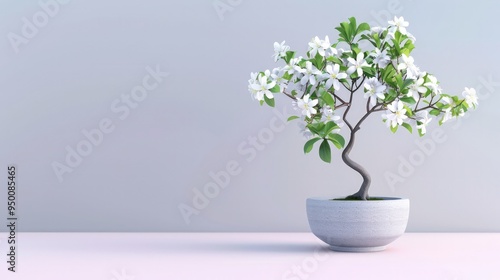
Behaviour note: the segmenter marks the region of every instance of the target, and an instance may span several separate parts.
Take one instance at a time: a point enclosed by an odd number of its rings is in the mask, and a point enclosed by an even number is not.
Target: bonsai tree
[[[274,61],[285,61],[285,66],[252,74],[248,88],[253,97],[263,105],[275,106],[274,94],[282,94],[291,99],[294,107],[298,112],[298,116],[291,116],[288,120],[299,120],[303,135],[309,139],[304,146],[304,152],[309,154],[314,144],[319,143],[319,157],[328,164],[331,160],[331,144],[339,149],[343,149],[342,156],[343,161],[362,176],[363,181],[359,190],[345,199],[367,200],[371,180],[367,171],[349,156],[355,142],[356,134],[365,120],[376,113],[383,112],[382,117],[388,128],[395,133],[401,126],[409,131],[417,130],[419,135],[423,136],[429,123],[434,119],[438,119],[440,125],[453,118],[463,116],[465,112],[477,105],[477,95],[473,88],[465,88],[461,97],[449,95],[443,92],[436,77],[416,66],[410,52],[414,49],[415,39],[405,28],[410,24],[401,17],[395,17],[393,21],[389,21],[387,27],[371,27],[366,23],[356,24],[356,18],[352,17],[335,28],[339,33],[337,41],[332,44],[327,35],[324,40],[315,37],[311,40],[306,57],[298,56],[283,42],[274,44]],[[358,121],[352,122],[347,118],[354,103],[353,98],[355,94],[364,94],[366,104],[355,104],[364,107],[365,113]],[[349,136],[347,144],[343,136],[338,133],[343,126],[347,127]]]

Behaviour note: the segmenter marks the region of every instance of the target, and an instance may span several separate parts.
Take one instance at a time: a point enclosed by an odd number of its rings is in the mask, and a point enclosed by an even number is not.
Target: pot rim
[[[365,201],[361,200],[336,200],[334,199],[341,198],[346,198],[344,197],[311,197],[307,198],[307,200],[318,201],[329,201],[343,203],[348,203],[346,202],[353,203],[374,203],[381,202],[396,201],[409,200],[409,198],[391,197],[379,196],[375,196],[373,197],[380,198],[382,199],[380,200],[369,200]]]

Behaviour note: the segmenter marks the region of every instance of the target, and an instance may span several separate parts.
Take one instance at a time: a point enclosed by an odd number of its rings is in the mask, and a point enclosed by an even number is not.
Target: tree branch
[[[347,104],[347,102],[346,102],[336,94],[334,93],[331,94],[337,99],[340,100],[343,104]]]
[[[294,100],[297,100],[297,98],[293,96],[292,95],[287,93],[288,92],[283,91],[281,92],[290,98]]]
[[[348,104],[347,103],[343,103],[343,104],[336,106],[335,106],[334,110],[336,110],[340,108],[348,106]]]
[[[353,128],[352,126],[347,119],[347,115],[350,110],[352,103],[354,91],[352,89],[355,82],[356,81],[352,81],[350,92],[350,95],[348,104],[346,109],[344,112],[343,116],[343,120],[349,128],[352,134]]]
[[[307,91],[308,86],[309,84],[309,80],[308,80],[305,85],[303,95],[302,93],[301,99],[304,97]],[[300,81],[299,82],[300,84]]]
[[[354,91],[354,92],[358,90],[361,86],[365,79],[365,77],[364,75],[361,81]]]

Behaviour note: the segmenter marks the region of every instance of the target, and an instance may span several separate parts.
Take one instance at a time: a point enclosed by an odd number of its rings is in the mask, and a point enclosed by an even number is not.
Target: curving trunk
[[[357,125],[356,129],[352,130],[350,134],[350,138],[348,143],[342,153],[342,158],[344,163],[356,171],[362,176],[363,180],[362,184],[359,191],[345,198],[347,199],[368,200],[369,196],[368,195],[368,190],[370,186],[371,182],[370,176],[366,170],[359,164],[353,161],[349,156],[355,141],[355,134],[359,128]]]

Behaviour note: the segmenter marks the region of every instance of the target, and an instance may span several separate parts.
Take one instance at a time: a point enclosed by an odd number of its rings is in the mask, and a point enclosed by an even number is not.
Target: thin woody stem
[[[354,127],[351,124],[347,119],[347,116],[350,110],[352,103],[354,94],[361,86],[365,78],[363,78],[359,84],[355,84],[356,81],[353,81],[349,90],[350,94],[348,102],[343,102],[347,107],[344,112],[343,116],[343,120],[350,129],[350,137],[348,143],[342,153],[342,159],[346,165],[347,165],[357,172],[362,176],[363,180],[359,190],[354,194],[346,197],[352,199],[368,200],[368,190],[370,186],[371,182],[371,178],[369,174],[361,165],[354,161],[350,157],[350,153],[354,145],[356,132],[361,128],[361,124],[367,119],[369,115],[375,112],[383,110],[383,104],[377,103],[370,110],[369,105],[370,100],[368,99],[366,106],[367,111],[360,120],[356,123]]]
[[[290,98],[294,100],[297,100],[297,98],[293,96],[292,95],[287,93],[288,92],[283,91],[281,92]]]

